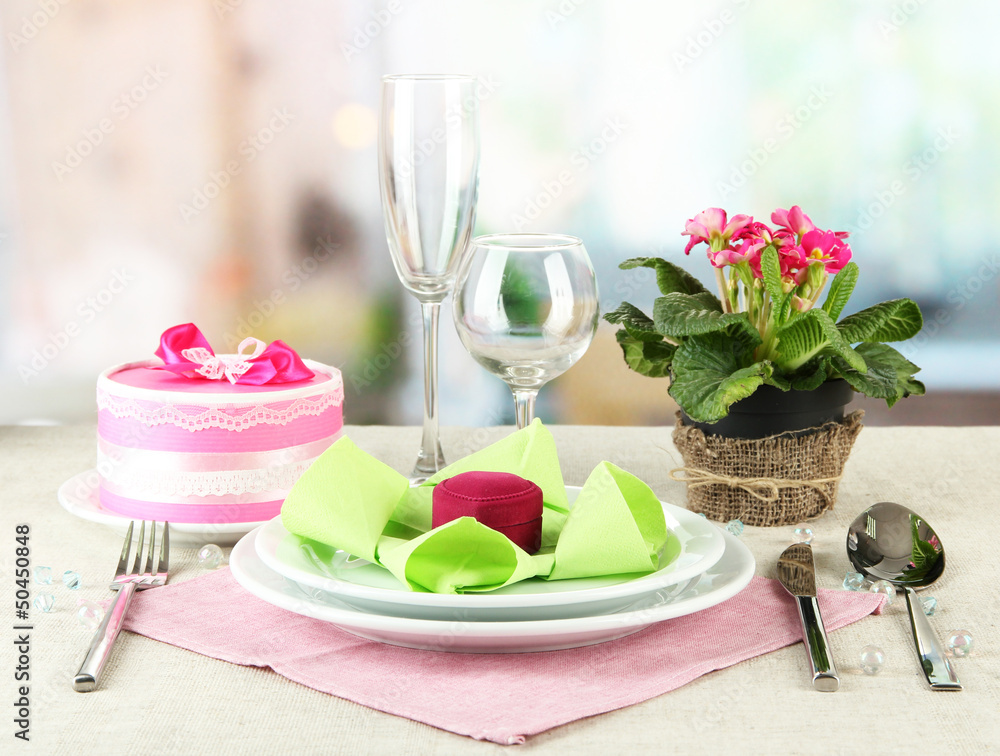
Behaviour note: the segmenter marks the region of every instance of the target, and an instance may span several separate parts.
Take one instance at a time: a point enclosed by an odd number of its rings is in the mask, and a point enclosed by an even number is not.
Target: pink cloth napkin
[[[777,581],[755,576],[743,592],[711,609],[657,624],[627,638],[578,649],[525,654],[465,654],[412,650],[358,638],[327,623],[282,610],[248,594],[225,569],[192,580],[135,595],[126,630],[235,664],[267,667],[295,682],[392,714],[479,739],[504,744],[523,744],[525,737],[579,719],[631,705],[675,689],[705,674],[802,640],[795,603]],[[867,593],[820,590],[820,602],[827,631],[836,630],[880,609],[884,597]]]

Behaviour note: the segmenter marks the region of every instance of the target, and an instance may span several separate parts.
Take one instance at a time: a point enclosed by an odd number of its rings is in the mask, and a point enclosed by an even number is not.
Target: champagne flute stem
[[[444,458],[439,439],[438,402],[438,374],[437,345],[441,302],[420,302],[423,320],[424,370],[424,414],[422,443],[418,459],[413,472],[413,478],[429,477],[445,465]]]
[[[538,391],[537,389],[512,389],[515,401],[517,428],[520,430],[530,425],[534,418],[534,406]]]

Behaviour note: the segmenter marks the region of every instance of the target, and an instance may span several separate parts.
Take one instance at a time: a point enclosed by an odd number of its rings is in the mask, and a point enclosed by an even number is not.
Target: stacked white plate
[[[678,557],[654,573],[638,576],[616,576],[550,581],[531,579],[485,594],[436,594],[409,591],[387,570],[284,530],[279,516],[244,536],[231,552],[230,565],[234,577],[248,592],[280,608],[327,622],[353,634],[386,643],[422,649],[474,653],[507,653],[563,649],[600,643],[640,631],[652,624],[707,609],[735,595],[749,583],[756,567],[751,553],[740,541],[698,515],[663,502],[666,523],[681,544]],[[571,501],[580,489],[567,487]]]

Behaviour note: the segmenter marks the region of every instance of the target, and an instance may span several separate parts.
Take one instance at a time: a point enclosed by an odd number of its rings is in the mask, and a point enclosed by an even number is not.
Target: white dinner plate
[[[595,644],[629,635],[658,622],[694,613],[714,606],[737,594],[750,582],[755,570],[754,557],[740,541],[728,533],[724,534],[724,555],[710,569],[686,583],[667,587],[638,599],[634,604],[619,612],[585,617],[528,621],[472,622],[404,618],[365,612],[351,607],[325,591],[300,585],[269,569],[258,556],[254,544],[256,533],[250,533],[237,544],[230,557],[230,568],[235,579],[251,594],[271,604],[298,614],[327,622],[357,636],[381,642],[418,649],[472,653],[514,653],[566,649]]]
[[[90,470],[74,476],[65,482],[58,490],[58,502],[70,513],[85,520],[107,525],[123,537],[132,518],[111,511],[100,505],[99,486],[94,482],[99,480],[97,470]],[[170,546],[192,548],[211,543],[221,546],[231,546],[248,533],[264,523],[254,522],[211,524],[170,522]]]
[[[725,547],[722,530],[702,517],[682,508],[662,502],[667,527],[677,539],[678,556],[655,572],[643,575],[618,575],[560,580],[529,579],[487,593],[443,594],[411,591],[386,569],[363,560],[348,560],[346,554],[326,545],[289,533],[282,525],[280,516],[269,521],[257,532],[255,547],[258,555],[268,568],[302,585],[328,592],[360,611],[420,619],[475,621],[519,621],[587,616],[615,612],[632,603],[640,596],[689,580],[707,570],[721,558]],[[571,502],[575,500],[581,488],[566,487]]]

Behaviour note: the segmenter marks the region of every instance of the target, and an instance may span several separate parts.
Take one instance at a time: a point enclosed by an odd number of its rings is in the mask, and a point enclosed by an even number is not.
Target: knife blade
[[[802,630],[804,647],[806,648],[815,689],[824,692],[833,692],[839,689],[839,679],[820,612],[817,600],[816,577],[811,545],[800,543],[788,547],[780,556],[777,563],[778,578],[786,590],[796,599]]]

